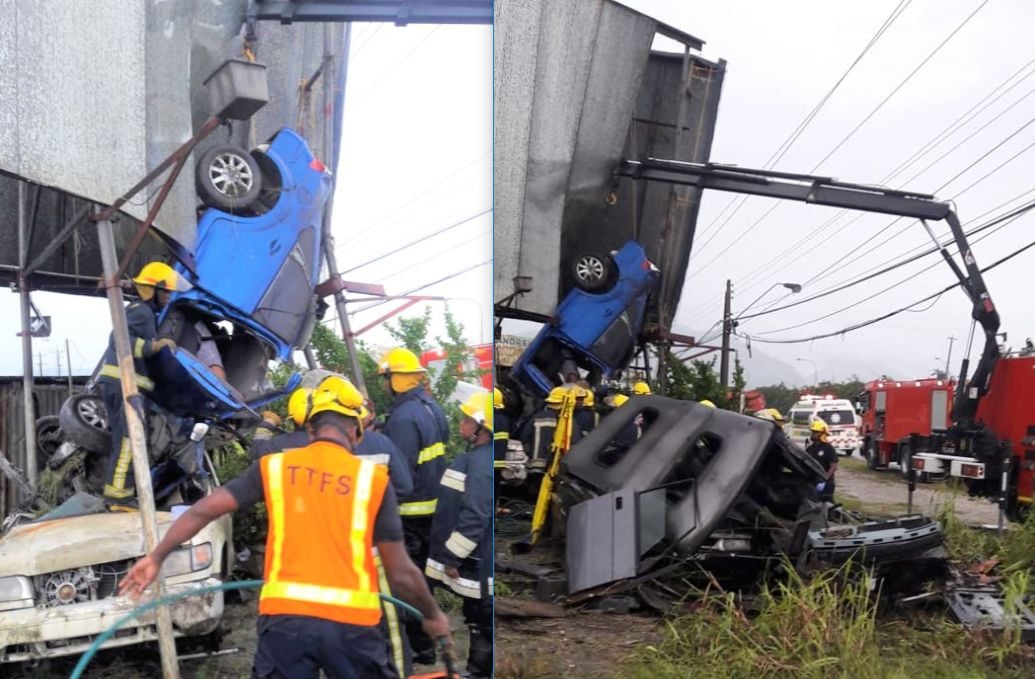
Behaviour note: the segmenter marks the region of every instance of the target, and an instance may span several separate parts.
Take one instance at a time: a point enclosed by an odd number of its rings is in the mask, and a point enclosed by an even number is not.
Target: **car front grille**
[[[100,600],[116,595],[119,580],[125,575],[132,564],[132,560],[119,561],[52,572],[34,577],[33,582],[38,605],[48,608]]]

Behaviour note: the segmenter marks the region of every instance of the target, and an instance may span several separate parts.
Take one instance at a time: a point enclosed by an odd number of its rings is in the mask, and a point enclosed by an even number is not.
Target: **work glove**
[[[151,355],[156,354],[164,348],[168,348],[171,352],[175,352],[177,347],[175,341],[170,338],[164,338],[160,339],[151,340]]]
[[[822,493],[825,489],[827,485],[827,481],[824,481],[817,483],[815,487],[817,492]]]

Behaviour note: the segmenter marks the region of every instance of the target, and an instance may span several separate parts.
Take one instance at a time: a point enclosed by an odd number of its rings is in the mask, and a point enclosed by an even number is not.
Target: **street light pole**
[[[950,379],[950,367],[952,351],[954,343],[957,339],[954,335],[947,338],[949,341],[949,346],[947,355],[946,360],[946,366],[945,370],[946,380]]]
[[[726,284],[724,302],[724,308],[722,326],[722,340],[720,360],[720,385],[724,391],[728,385],[729,367],[730,337],[733,329],[733,321],[731,315],[731,308],[732,286],[731,280],[727,279]]]

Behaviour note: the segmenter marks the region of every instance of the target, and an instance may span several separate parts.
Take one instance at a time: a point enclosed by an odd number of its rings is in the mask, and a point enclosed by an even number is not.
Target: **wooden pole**
[[[157,520],[147,452],[147,440],[143,413],[140,409],[141,399],[138,392],[121,287],[114,277],[118,269],[118,261],[111,220],[99,220],[97,224],[104,273],[123,397],[123,407],[131,450],[137,498],[147,553],[153,552],[159,541]],[[180,679],[170,612],[166,605],[156,608],[156,622],[163,677],[167,679]],[[159,575],[155,582],[155,598],[163,597],[165,588],[163,577]]]

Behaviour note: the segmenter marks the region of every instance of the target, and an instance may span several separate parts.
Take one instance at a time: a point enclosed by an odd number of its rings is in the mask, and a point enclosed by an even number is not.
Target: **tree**
[[[319,322],[315,327],[310,342],[318,363],[322,368],[346,375],[351,373],[351,364],[346,343],[330,328]],[[359,360],[368,394],[378,413],[387,412],[391,405],[391,400],[378,373],[377,358],[371,356],[365,344],[359,342],[357,347]]]
[[[430,307],[425,307],[423,315],[414,317],[399,317],[396,327],[386,321],[383,327],[400,345],[410,350],[418,356],[431,348],[426,342],[431,320],[431,311]]]
[[[669,350],[666,363],[666,374],[661,377],[665,382],[665,393],[670,397],[685,400],[701,401],[706,399],[725,409],[737,409],[739,405],[739,395],[745,385],[743,368],[738,359],[735,363],[733,389],[726,389],[721,386],[716,367],[716,357],[710,361],[696,360],[686,364]]]

